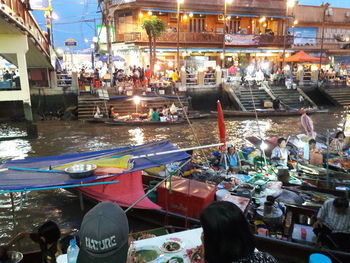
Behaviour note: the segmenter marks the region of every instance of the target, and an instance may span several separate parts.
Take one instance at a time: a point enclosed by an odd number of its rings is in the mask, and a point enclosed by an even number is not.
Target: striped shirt
[[[326,201],[325,201],[323,205],[318,212],[317,217],[317,219],[320,219],[324,225],[325,225],[333,231],[331,232],[340,233],[349,233],[350,235],[350,208],[348,208],[345,214],[341,214],[337,213],[333,204],[334,199],[330,199]]]

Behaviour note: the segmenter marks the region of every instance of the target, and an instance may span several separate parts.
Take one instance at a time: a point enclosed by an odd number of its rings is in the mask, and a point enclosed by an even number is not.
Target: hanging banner
[[[52,0],[29,0],[30,8],[33,10],[40,10],[47,11],[52,10],[51,1]]]
[[[251,35],[233,34],[226,34],[225,37],[225,45],[229,45],[246,46],[255,46],[259,44],[260,36],[258,35]]]
[[[98,43],[100,44],[107,43],[107,33],[106,26],[98,25],[97,24],[98,39]],[[112,26],[110,26],[110,36],[111,42],[114,42],[115,38],[114,37],[114,27]]]

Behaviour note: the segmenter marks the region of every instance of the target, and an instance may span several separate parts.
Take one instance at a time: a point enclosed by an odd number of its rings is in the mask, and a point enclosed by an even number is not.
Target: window
[[[189,31],[192,32],[201,32],[205,31],[205,18],[191,18],[189,22]]]

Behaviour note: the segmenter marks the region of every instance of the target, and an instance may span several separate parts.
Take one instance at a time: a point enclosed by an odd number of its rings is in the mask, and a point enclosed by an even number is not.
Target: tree
[[[150,65],[152,72],[154,68],[154,63],[156,60],[156,39],[161,36],[161,34],[165,31],[166,25],[166,23],[161,19],[156,16],[151,16],[151,17],[144,20],[141,26],[146,31],[148,38],[149,42],[150,56]]]

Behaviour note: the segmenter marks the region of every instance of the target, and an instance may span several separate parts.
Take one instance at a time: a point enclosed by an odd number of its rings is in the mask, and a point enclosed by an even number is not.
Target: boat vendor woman
[[[277,142],[278,142],[278,146],[275,147],[272,152],[271,156],[271,160],[272,160],[274,164],[282,166],[287,167],[288,159],[290,153],[286,147],[287,145],[286,139],[284,138],[279,138]]]
[[[118,118],[119,114],[116,112],[115,111],[114,106],[111,105],[109,109],[109,117],[112,118]]]
[[[220,166],[222,167],[234,169],[240,167],[240,159],[236,150],[235,146],[231,143],[230,143],[228,144],[227,145],[227,153],[223,154],[220,162]]]
[[[160,120],[159,115],[159,113],[158,113],[156,108],[153,108],[153,112],[152,112],[150,121],[159,121]]]
[[[346,147],[345,140],[345,135],[343,131],[340,131],[336,133],[335,138],[331,141],[330,146],[330,152],[336,154],[342,155],[342,153],[345,147]]]

